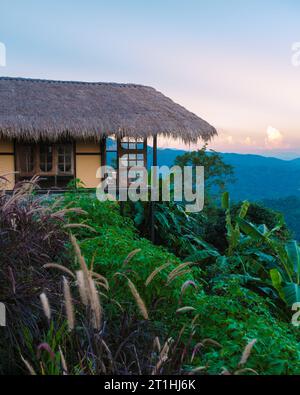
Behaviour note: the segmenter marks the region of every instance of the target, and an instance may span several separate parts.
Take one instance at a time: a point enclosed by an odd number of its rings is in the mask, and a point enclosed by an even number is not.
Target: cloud
[[[233,136],[226,133],[221,132],[217,137],[217,142],[218,144],[231,145],[235,143],[235,140]]]
[[[234,143],[234,139],[233,136],[229,135],[230,136],[227,136],[226,140],[228,144],[233,144]]]
[[[247,146],[256,146],[256,141],[251,138],[252,137],[247,136],[243,142],[243,144],[245,144]]]
[[[265,139],[265,142],[266,148],[270,149],[277,148],[286,148],[286,146],[284,144],[284,138],[282,133],[277,129],[271,126],[270,125],[267,129],[267,135]]]

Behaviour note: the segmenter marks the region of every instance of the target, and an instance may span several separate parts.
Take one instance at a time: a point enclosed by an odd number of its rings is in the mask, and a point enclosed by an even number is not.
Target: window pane
[[[23,145],[25,146],[20,146],[19,151],[20,165],[20,169],[21,173],[32,173],[34,170],[34,149],[32,145]]]
[[[120,162],[121,166],[127,167],[128,165],[128,155],[124,155],[120,158]]]
[[[72,144],[61,144],[57,146],[58,156],[58,169],[59,173],[68,173],[72,172],[72,158],[73,148]]]
[[[106,141],[106,151],[116,151],[117,149],[117,141],[115,139],[111,138],[107,138]]]
[[[59,145],[58,148],[58,154],[60,155],[64,155],[65,149],[64,145]]]
[[[52,170],[53,152],[53,147],[50,145],[43,144],[41,145],[40,146],[40,170],[43,172],[49,172]]]
[[[107,164],[107,166],[110,166],[116,169],[117,167],[117,152],[107,152],[106,158]]]

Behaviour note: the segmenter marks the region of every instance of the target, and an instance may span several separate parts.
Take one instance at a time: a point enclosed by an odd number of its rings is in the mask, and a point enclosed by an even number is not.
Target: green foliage
[[[267,207],[273,210],[280,211],[284,216],[287,225],[293,234],[293,238],[294,236],[300,242],[300,198],[296,196],[289,196],[289,197],[277,199],[266,199],[262,200],[262,204]]]
[[[201,362],[210,364],[209,373],[217,374],[224,365],[231,371],[239,362],[239,349],[253,339],[258,339],[247,365],[248,368],[252,368],[260,374],[298,374],[300,370],[298,341],[299,337],[295,330],[287,323],[282,322],[271,313],[268,304],[263,302],[263,298],[241,286],[238,281],[215,284],[215,291],[218,295],[208,295],[204,297],[197,311],[200,315],[198,319],[199,324],[197,336],[204,336],[218,340],[222,347],[208,351]]]
[[[247,213],[247,220],[252,223],[257,225],[261,224],[265,224],[268,229],[273,229],[277,227],[276,237],[280,239],[285,240],[291,239],[291,233],[288,228],[281,213],[273,210],[262,205],[257,203],[251,203],[248,208]],[[237,215],[237,213],[240,209],[241,203],[232,205],[232,211],[233,215]]]
[[[207,144],[203,146],[201,150],[191,152],[187,152],[183,155],[179,156],[175,159],[175,164],[181,167],[188,166],[204,166],[205,170],[205,189],[208,194],[213,187],[215,193],[224,190],[226,182],[234,182],[234,172],[232,166],[224,162],[221,155],[213,150],[207,151]],[[220,191],[215,191],[217,187]]]
[[[153,246],[149,241],[138,236],[132,220],[120,216],[115,202],[100,203],[86,195],[74,196],[70,194],[65,197],[65,204],[69,205],[72,201],[87,212],[87,216],[72,218],[76,222],[81,222],[89,225],[96,229],[97,235],[85,228],[75,229],[81,248],[89,264],[93,264],[95,270],[109,278],[114,285],[108,297],[126,305],[129,311],[134,312],[135,308],[129,301],[133,299],[128,292],[124,275],[130,277],[137,287],[150,312],[150,317],[163,333],[176,333],[181,327],[190,323],[192,319],[196,319],[195,335],[192,344],[196,344],[204,338],[209,338],[220,343],[220,347],[212,344],[205,347],[205,352],[195,356],[194,366],[207,366],[207,372],[211,374],[219,373],[224,366],[233,372],[238,365],[242,350],[252,339],[258,339],[247,366],[261,374],[295,374],[300,372],[298,342],[300,338],[289,322],[289,317],[282,307],[275,285],[275,272],[273,272],[274,285],[272,284],[269,272],[274,267],[277,258],[266,240],[275,237],[281,225],[275,226],[270,232],[265,225],[254,225],[246,220],[250,206],[246,201],[239,209],[237,216],[231,209],[228,195],[223,198],[226,221],[227,252],[221,253],[201,237],[201,224],[208,220],[205,215],[189,221],[185,213],[175,205],[163,206],[159,223],[160,229],[165,228],[165,235],[169,234],[169,243],[174,251],[184,251],[177,244],[174,249],[173,243],[179,243],[177,239],[194,232],[197,242],[191,237],[187,248],[191,251],[189,259],[196,263],[191,270],[167,285],[170,272],[180,265],[179,259],[161,247]],[[150,286],[145,287],[145,281],[152,272],[168,262],[171,263],[155,276]],[[186,281],[194,281],[197,289],[191,288],[181,300],[180,289]],[[181,306],[192,306],[191,311],[176,316],[176,310]],[[124,260],[129,253],[136,249],[140,249],[124,266]],[[114,308],[110,308],[110,315],[116,317]],[[189,336],[189,332],[184,331],[183,336]],[[116,272],[122,273],[122,276],[115,276]],[[125,280],[123,287],[118,286]]]
[[[112,202],[100,202],[96,199],[84,194],[76,196],[75,202],[73,193],[65,196],[64,204],[68,205],[72,202],[83,209],[88,214],[81,217],[70,215],[70,220],[77,223],[81,222],[95,229],[96,233],[84,228],[73,229],[78,240],[83,254],[90,266],[93,261],[93,268],[110,281],[119,283],[123,279],[115,276],[117,272],[129,275],[138,288],[143,288],[147,278],[155,269],[168,262],[168,271],[164,270],[153,281],[150,287],[146,288],[143,296],[147,305],[155,313],[156,301],[162,299],[161,303],[167,310],[175,307],[166,302],[178,299],[180,292],[180,283],[193,278],[188,274],[184,275],[180,280],[174,280],[170,286],[166,286],[167,278],[167,273],[176,268],[180,263],[179,259],[161,247],[152,245],[150,241],[139,237],[131,219],[120,216],[119,206]],[[130,294],[128,288],[112,287],[112,292],[109,296],[113,299],[117,298],[121,302],[126,302]],[[139,250],[126,265],[124,265],[124,260],[133,250]]]
[[[63,234],[62,250],[69,267],[74,271],[79,269],[80,256],[74,254],[74,244],[66,242],[67,228],[75,235],[89,269],[108,280],[109,288],[98,285],[103,309],[103,329],[96,333],[86,319],[88,311],[85,307],[76,311],[77,326],[72,334],[67,331],[63,313],[59,314],[57,306],[61,299],[59,280],[54,288],[55,293],[48,298],[55,313],[50,325],[44,316],[32,327],[21,322],[22,341],[19,345],[21,354],[44,374],[62,374],[62,349],[66,355],[70,373],[93,374],[101,372],[135,374],[150,373],[160,354],[153,350],[153,338],[159,338],[163,343],[170,338],[176,339],[167,365],[159,372],[170,373],[188,372],[201,365],[204,374],[220,374],[223,368],[240,374],[246,366],[247,373],[272,374],[300,374],[299,334],[291,324],[289,306],[300,299],[300,252],[297,242],[287,240],[282,217],[271,218],[268,211],[258,207],[253,211],[249,202],[231,206],[229,193],[222,196],[222,208],[209,205],[203,213],[187,214],[180,203],[157,204],[156,224],[162,246],[154,245],[139,234],[135,225],[144,223],[145,207],[138,203],[132,218],[121,216],[119,205],[114,202],[99,202],[92,193],[77,190],[66,194],[53,205],[47,201],[49,210],[36,212],[49,216],[51,227],[54,210],[58,219],[64,219],[58,227],[58,234]],[[245,366],[240,366],[241,354],[248,343],[254,345]],[[46,291],[57,277],[46,271],[42,285],[47,278]],[[78,307],[78,296],[74,290],[76,280],[71,285],[74,306]],[[129,364],[124,363],[119,350],[121,350]],[[141,304],[147,309],[147,314],[141,312]],[[40,220],[39,213],[31,221]],[[62,257],[58,254],[58,261],[63,264]]]
[[[183,204],[179,202],[174,202],[169,202],[155,203],[154,215],[155,219],[156,243],[165,246],[168,250],[172,252],[177,256],[183,259],[189,259],[190,256],[199,252],[199,248],[216,250],[205,239],[205,234],[209,228],[204,224],[207,224],[207,216],[201,212],[197,213],[190,213],[186,212]],[[125,210],[125,214],[131,217],[142,235],[149,237],[150,219],[150,215],[149,204],[144,204],[140,201],[132,204]]]
[[[233,225],[232,220],[230,202],[230,198],[228,192],[224,192],[222,196],[222,208],[226,210],[226,227],[227,231],[228,251],[228,255],[232,255],[233,252],[238,245],[240,241],[240,230],[239,226],[238,219],[243,219],[246,215],[248,211],[249,207],[249,202],[244,202],[241,207],[237,216],[237,220],[235,225]]]
[[[80,189],[80,190],[84,188],[85,188],[85,183],[81,180],[79,178],[75,178],[75,179],[70,181],[67,186],[68,189]]]
[[[300,250],[297,242],[293,240],[289,241],[284,244],[274,236],[274,234],[280,226],[280,224],[270,231],[266,226],[258,228],[258,227],[244,220],[239,220],[240,225],[244,233],[252,239],[258,242],[263,243],[268,246],[274,258],[273,265],[271,269],[270,274],[273,286],[278,291],[281,298],[286,302],[288,306],[292,306],[295,303],[300,302]]]
[[[60,361],[61,357],[59,347],[63,347],[68,342],[70,334],[68,332],[66,321],[59,322],[59,325],[55,326],[52,320],[49,326],[42,335],[43,339],[39,339],[41,342],[37,344],[32,332],[25,327],[23,335],[24,337],[24,347],[21,352],[26,352],[26,356],[30,356],[32,362],[37,365],[42,365],[45,373],[51,375],[57,375],[60,373],[61,365]]]

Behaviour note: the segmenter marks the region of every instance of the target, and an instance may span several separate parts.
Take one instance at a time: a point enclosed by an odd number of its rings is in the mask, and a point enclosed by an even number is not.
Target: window
[[[120,155],[121,164],[126,167],[141,166],[146,166],[147,146],[146,140],[142,139],[124,137],[120,142],[119,157]]]
[[[144,150],[144,145],[145,141],[144,139],[134,138],[130,138],[126,137],[121,140],[121,148],[127,150]]]
[[[117,140],[111,138],[107,138],[106,141],[106,162],[107,166],[111,166],[112,168],[117,169],[118,163],[118,147]]]
[[[144,165],[144,155],[142,154],[124,154],[126,155],[122,155],[121,160],[122,165],[126,167],[130,167],[137,166],[143,167]]]
[[[23,145],[20,150],[20,156],[19,154],[20,162],[20,169],[22,173],[31,174],[34,170],[34,150],[32,145]]]
[[[40,183],[42,188],[63,187],[67,185],[74,177],[74,159],[73,144],[68,142],[64,143],[54,144],[48,144],[44,143],[40,144],[16,144],[16,163],[18,175],[17,177],[21,180],[30,178],[35,175],[39,175],[41,179]]]
[[[72,167],[73,149],[72,144],[61,144],[57,146],[58,160],[58,172],[61,173],[71,173],[72,171]]]
[[[46,173],[50,172],[52,170],[53,164],[53,146],[51,145],[47,145],[44,144],[40,145],[39,155],[40,161],[40,171]]]
[[[127,175],[127,181],[128,185],[134,182],[138,179],[141,181],[142,178],[146,185],[147,181],[144,178],[144,173],[141,168],[141,170],[131,171],[131,178],[128,174],[129,170],[133,167],[140,167],[142,168],[147,167],[147,143],[146,139],[132,138],[124,137],[126,138],[121,139],[119,145],[119,153],[120,163],[122,167],[122,172],[124,175],[124,171]]]

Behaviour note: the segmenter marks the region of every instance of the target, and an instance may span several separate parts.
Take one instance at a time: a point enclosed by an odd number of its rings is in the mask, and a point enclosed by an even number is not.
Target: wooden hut
[[[75,82],[0,77],[0,175],[8,174],[9,182],[2,185],[2,189],[11,189],[18,180],[27,179],[38,174],[42,180],[42,187],[46,189],[64,189],[71,179],[80,178],[87,188],[95,188],[99,182],[95,175],[98,167],[107,163],[109,157],[115,157],[117,162],[121,157],[127,161],[128,167],[147,163],[147,138],[153,137],[154,165],[156,160],[157,135],[169,136],[187,142],[196,142],[200,139],[209,140],[216,132],[215,128],[197,116],[150,87],[132,84]]]

